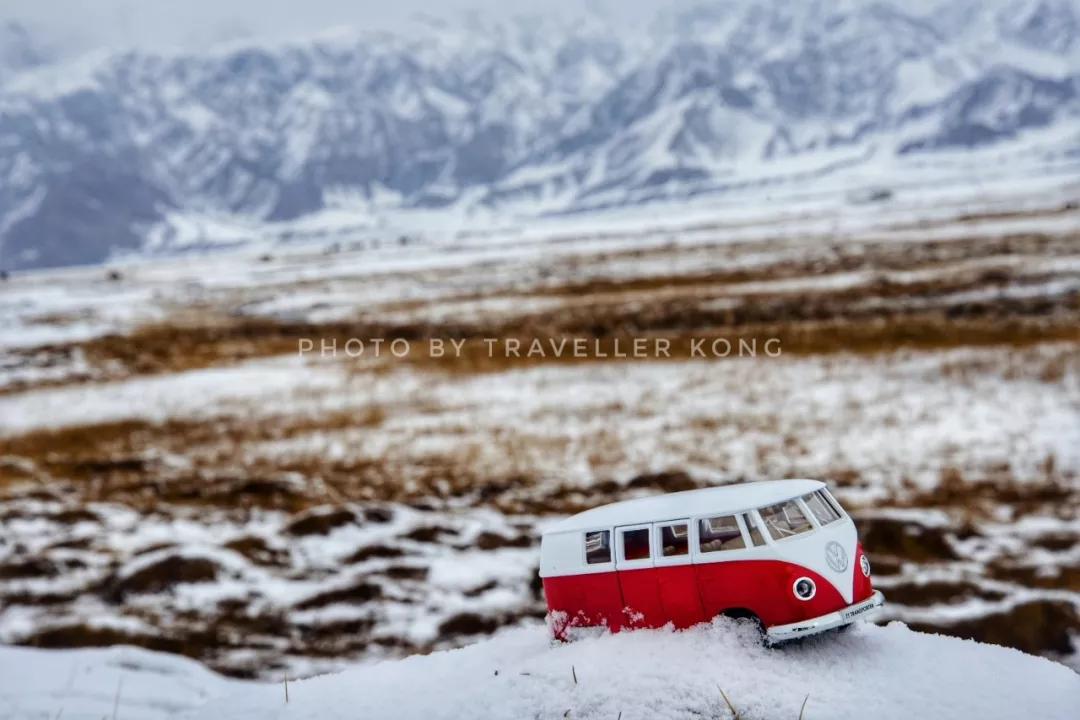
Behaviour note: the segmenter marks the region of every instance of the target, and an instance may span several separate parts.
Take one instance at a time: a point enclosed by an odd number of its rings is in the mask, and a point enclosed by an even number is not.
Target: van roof
[[[576,514],[547,528],[543,534],[550,534],[661,521],[715,513],[730,513],[757,508],[791,499],[824,488],[825,482],[808,479],[789,479],[770,481],[748,482],[638,498],[604,505]]]

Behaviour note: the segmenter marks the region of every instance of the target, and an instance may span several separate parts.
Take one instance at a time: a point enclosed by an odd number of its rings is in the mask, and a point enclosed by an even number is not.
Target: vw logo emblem
[[[825,554],[826,562],[832,570],[839,573],[845,571],[848,566],[848,559],[847,554],[843,547],[836,541],[830,541],[825,548]]]

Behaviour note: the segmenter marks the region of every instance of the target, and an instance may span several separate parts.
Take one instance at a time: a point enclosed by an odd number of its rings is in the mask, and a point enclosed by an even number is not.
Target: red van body
[[[858,543],[855,525],[819,480],[785,480],[732,485],[632,500],[595,508],[567,519],[547,529],[542,537],[540,571],[554,634],[563,639],[570,628],[600,626],[613,630],[671,625],[684,629],[723,614],[757,618],[765,629],[768,642],[775,643],[849,624],[883,605],[883,596],[872,588],[869,562]]]

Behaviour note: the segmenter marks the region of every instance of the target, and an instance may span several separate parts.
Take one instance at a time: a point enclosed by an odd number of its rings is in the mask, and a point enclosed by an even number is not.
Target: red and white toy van
[[[577,514],[548,528],[542,536],[540,573],[555,636],[563,639],[573,627],[605,626],[611,630],[672,625],[684,629],[722,614],[759,620],[770,645],[850,624],[884,604],[882,594],[872,588],[869,562],[859,544],[855,525],[821,481],[803,479],[745,483],[642,498],[602,506]]]

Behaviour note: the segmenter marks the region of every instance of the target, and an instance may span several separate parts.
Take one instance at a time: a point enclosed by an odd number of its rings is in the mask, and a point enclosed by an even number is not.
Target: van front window
[[[802,498],[809,508],[811,512],[820,525],[827,525],[840,519],[840,515],[826,498],[821,490],[807,495]]]
[[[812,530],[812,526],[795,501],[791,500],[781,503],[760,508],[758,511],[770,535],[776,540],[782,540]]]

